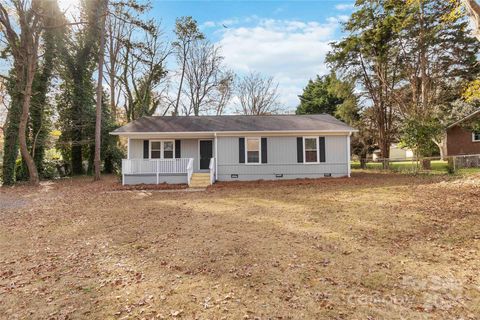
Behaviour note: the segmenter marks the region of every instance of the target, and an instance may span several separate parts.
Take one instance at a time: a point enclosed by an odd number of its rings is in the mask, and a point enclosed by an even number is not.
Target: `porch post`
[[[130,137],[128,137],[127,140],[127,159],[130,159]]]
[[[159,182],[159,171],[160,161],[158,160],[156,160],[156,183],[158,186]]]
[[[218,140],[217,138],[217,134],[215,131],[214,135],[215,151],[215,157],[214,161],[215,167],[215,171],[214,180],[217,181],[218,169],[218,151],[217,144]]]

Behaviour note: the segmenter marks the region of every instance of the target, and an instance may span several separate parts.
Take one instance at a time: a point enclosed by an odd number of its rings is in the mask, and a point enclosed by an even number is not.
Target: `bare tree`
[[[234,72],[230,70],[221,73],[220,79],[216,88],[215,93],[214,102],[213,106],[215,107],[215,114],[220,115],[223,113],[225,108],[232,98],[234,86],[235,76]]]
[[[176,22],[175,33],[177,37],[177,41],[173,42],[173,46],[175,50],[179,64],[181,65],[180,76],[180,81],[179,85],[175,104],[173,114],[177,116],[179,107],[186,67],[188,56],[190,51],[191,45],[195,41],[204,39],[204,35],[199,31],[197,23],[191,16],[178,18]]]
[[[102,13],[100,17],[101,21],[99,25],[99,29],[100,37],[98,55],[98,73],[96,93],[96,112],[95,135],[94,167],[94,181],[100,180],[101,163],[101,159],[100,155],[101,151],[101,133],[102,111],[102,102],[103,88],[102,84],[103,78],[104,56],[105,42],[105,24],[106,16],[108,8],[108,0],[101,1]]]
[[[133,46],[125,46],[121,53],[122,61],[122,72],[119,78],[122,85],[121,89],[123,93],[124,107],[126,115],[127,121],[132,121],[140,117],[151,115],[156,111],[163,99],[163,92],[158,90],[166,81],[166,75],[165,62],[170,53],[168,46],[160,40],[162,35],[158,26],[153,29],[144,33],[144,38],[135,41],[137,45]],[[128,36],[129,42],[133,43],[133,37],[135,30],[131,27]]]
[[[105,63],[106,74],[105,79],[110,91],[110,109],[115,119],[117,116],[117,106],[120,98],[121,90],[116,90],[120,83],[118,76],[121,72],[121,67],[120,58],[121,50],[125,43],[123,41],[127,34],[127,22],[123,19],[118,18],[116,14],[112,14],[108,15],[106,24],[107,34],[106,46],[107,56]],[[114,10],[122,10],[123,7],[119,8],[115,8]]]
[[[222,80],[221,74],[222,62],[223,58],[220,54],[220,49],[206,40],[200,40],[193,42],[186,61],[185,74],[186,87],[184,91],[187,98],[187,102],[184,106],[184,113],[189,114],[193,113],[196,117],[203,111],[211,107],[215,107],[217,95],[217,88]]]
[[[104,79],[109,88],[110,94],[110,109],[115,119],[117,119],[117,115],[119,105],[122,99],[122,82],[120,78],[123,72],[124,60],[124,53],[126,48],[134,46],[138,47],[142,45],[142,40],[138,39],[138,35],[143,36],[144,32],[156,32],[156,27],[152,20],[146,20],[142,18],[142,14],[148,11],[151,7],[150,2],[138,2],[133,0],[128,2],[120,1],[110,1],[109,12],[106,22],[106,49],[107,55],[105,61],[105,67],[106,73]]]
[[[252,72],[239,79],[236,88],[236,92],[241,108],[240,112],[246,115],[258,115],[271,114],[279,111],[278,102],[278,83],[275,83],[273,77],[268,77],[255,72]]]

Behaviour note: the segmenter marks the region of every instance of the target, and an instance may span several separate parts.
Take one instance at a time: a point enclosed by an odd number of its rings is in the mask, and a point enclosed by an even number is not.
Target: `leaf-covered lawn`
[[[93,183],[87,178],[44,184],[37,189],[22,187],[0,190],[0,313],[4,318],[93,319],[125,318],[246,319],[316,319],[323,318],[360,319],[477,318],[480,310],[480,177],[410,176],[389,174],[357,173],[353,178],[296,181],[218,184],[204,192],[168,192],[132,190],[122,192],[112,177],[105,177],[102,183]]]

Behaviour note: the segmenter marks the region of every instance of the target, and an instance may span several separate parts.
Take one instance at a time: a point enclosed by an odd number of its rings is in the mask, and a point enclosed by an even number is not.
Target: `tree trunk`
[[[177,116],[178,114],[179,102],[181,94],[181,91],[183,83],[185,71],[186,63],[186,53],[187,51],[184,47],[183,54],[183,60],[181,77],[178,91],[177,96],[174,112],[174,115]]]
[[[422,169],[425,170],[431,170],[431,160],[429,159],[422,159],[421,164],[422,162]]]
[[[102,107],[102,99],[103,89],[102,85],[103,77],[104,53],[105,39],[105,23],[106,13],[108,6],[108,0],[104,0],[102,4],[104,7],[101,13],[100,34],[99,54],[98,59],[98,75],[96,95],[96,113],[95,136],[95,145],[94,168],[94,181],[100,180],[101,166],[101,139]]]
[[[2,170],[3,174],[3,185],[13,185],[15,182],[15,174],[16,160],[18,156],[18,136],[21,111],[21,98],[19,93],[21,89],[15,91],[10,93],[12,101],[8,111],[4,128],[4,147],[3,166]]]
[[[360,165],[361,169],[366,169],[367,167],[367,150],[365,147],[360,154]]]
[[[439,149],[440,155],[441,160],[444,161],[446,156],[447,156],[447,149],[446,140],[446,136],[444,135],[441,139],[440,141],[433,139],[432,140]]]
[[[380,148],[383,166],[383,169],[388,169],[389,167],[389,161],[390,143],[388,140],[389,139],[382,139],[380,142]]]
[[[474,33],[478,40],[480,40],[480,5],[475,1],[477,0],[463,0],[463,2],[472,21],[475,27]]]
[[[114,120],[117,121],[117,110],[115,94],[115,76],[112,72],[110,75],[110,84],[111,82],[110,89],[110,104],[112,115]]]
[[[23,97],[22,112],[19,125],[19,142],[20,150],[22,157],[26,164],[29,172],[29,180],[32,185],[38,185],[39,179],[38,172],[33,158],[28,150],[26,136],[26,132],[29,115],[30,104],[32,91],[32,86],[35,70],[36,65],[35,58],[33,58],[33,53],[29,53],[29,59],[27,59],[27,63],[26,82]]]
[[[79,79],[74,79],[73,97],[72,106],[72,112],[71,116],[72,122],[72,134],[71,138],[72,142],[71,151],[71,175],[80,175],[84,173],[83,162],[83,137],[84,117],[83,113],[85,108],[83,99],[82,98],[84,94],[83,88],[85,83]]]

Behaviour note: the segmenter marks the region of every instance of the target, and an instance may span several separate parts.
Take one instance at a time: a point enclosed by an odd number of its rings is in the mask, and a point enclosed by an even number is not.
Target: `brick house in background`
[[[475,155],[480,154],[480,131],[474,131],[468,128],[470,123],[476,122],[480,122],[480,109],[479,109],[466,117],[454,123],[447,128],[447,152],[448,156],[463,155]]]

